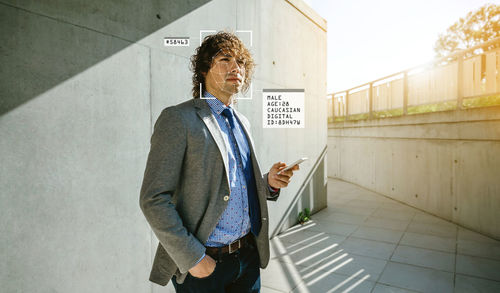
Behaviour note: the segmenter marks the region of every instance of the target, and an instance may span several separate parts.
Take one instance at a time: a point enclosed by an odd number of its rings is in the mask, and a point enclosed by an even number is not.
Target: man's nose
[[[230,71],[233,72],[241,72],[241,71],[243,67],[243,65],[240,66],[237,62],[236,59],[233,59],[230,63]]]

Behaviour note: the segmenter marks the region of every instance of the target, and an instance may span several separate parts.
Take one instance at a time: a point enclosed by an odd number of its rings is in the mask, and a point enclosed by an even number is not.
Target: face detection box
[[[304,89],[263,89],[263,128],[305,128],[305,111],[304,107],[305,99],[305,93]]]

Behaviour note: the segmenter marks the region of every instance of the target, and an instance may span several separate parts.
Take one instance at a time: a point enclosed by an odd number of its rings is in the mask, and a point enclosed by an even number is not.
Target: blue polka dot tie
[[[261,226],[260,215],[260,209],[258,203],[256,188],[255,178],[254,176],[250,150],[245,140],[243,131],[239,127],[235,127],[238,123],[231,108],[226,108],[222,113],[228,120],[231,128],[230,132],[237,143],[239,155],[242,162],[242,166],[247,185],[248,201],[250,214],[251,232],[256,236],[259,234]]]

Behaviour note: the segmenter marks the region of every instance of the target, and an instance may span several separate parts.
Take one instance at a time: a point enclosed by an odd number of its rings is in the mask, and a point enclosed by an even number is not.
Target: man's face
[[[238,56],[234,56],[234,54],[230,52],[221,52],[213,58],[212,65],[205,77],[206,89],[213,94],[217,94],[232,95],[238,93],[242,88],[245,76],[245,62]]]

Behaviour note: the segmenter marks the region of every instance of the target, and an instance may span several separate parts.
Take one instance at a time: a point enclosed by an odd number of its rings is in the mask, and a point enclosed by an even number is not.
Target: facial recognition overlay
[[[189,45],[189,37],[165,37],[164,40],[164,45],[167,46],[184,46],[188,47]]]
[[[253,87],[251,82],[248,88],[243,94],[242,89],[244,84],[246,73],[246,60],[237,54],[239,53],[229,50],[221,50],[212,57],[212,66],[205,78],[205,82],[215,87],[214,88],[208,89],[215,95],[222,93],[224,94],[235,95],[235,99],[246,99],[251,100],[253,96]],[[249,50],[253,43],[252,38],[252,31],[244,30],[237,30],[235,33]],[[200,45],[207,34],[215,33],[215,30],[200,30]],[[200,84],[200,99],[215,99],[211,97],[204,97],[202,91],[202,84]]]
[[[305,93],[304,89],[263,89],[263,128],[305,128],[305,111],[304,107],[305,101]]]

